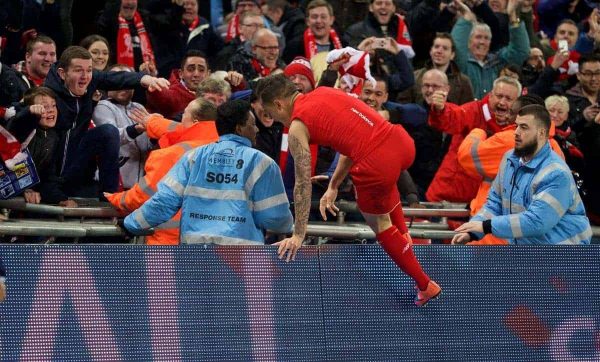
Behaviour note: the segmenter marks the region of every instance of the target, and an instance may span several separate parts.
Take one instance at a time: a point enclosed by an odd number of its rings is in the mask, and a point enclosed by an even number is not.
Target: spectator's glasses
[[[594,78],[592,77],[600,78],[600,72],[579,72],[580,75],[585,78]]]
[[[270,51],[279,51],[279,46],[268,46],[254,45],[254,46],[263,50]]]
[[[532,55],[527,59],[532,60],[537,60],[542,59],[542,60],[544,59],[543,55]]]

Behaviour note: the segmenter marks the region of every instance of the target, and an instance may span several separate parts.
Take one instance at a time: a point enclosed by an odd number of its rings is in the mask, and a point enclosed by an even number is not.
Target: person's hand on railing
[[[23,195],[27,203],[38,204],[42,203],[41,202],[41,194],[31,189],[28,189],[24,191]]]
[[[472,240],[469,234],[470,233],[458,233],[453,236],[451,243],[453,245],[464,244]]]
[[[59,202],[59,206],[70,208],[77,208],[78,206],[77,202],[76,202],[73,200],[65,200]]]

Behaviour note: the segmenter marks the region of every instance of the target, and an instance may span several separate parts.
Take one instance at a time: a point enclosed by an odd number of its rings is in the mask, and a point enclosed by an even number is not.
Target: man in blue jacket
[[[470,221],[457,228],[453,243],[463,243],[490,233],[498,237],[507,239],[511,244],[528,245],[544,245],[559,244],[572,245],[589,244],[592,234],[590,224],[570,170],[562,158],[552,151],[548,142],[548,137],[551,123],[549,114],[542,105],[530,105],[522,107],[515,122],[517,126],[515,133],[515,148],[505,154],[484,206]]]
[[[250,103],[240,100],[229,101],[218,107],[216,125],[220,138],[216,143],[194,149],[185,154],[180,160],[159,183],[157,193],[140,208],[125,218],[124,225],[133,235],[167,221],[181,208],[180,238],[182,243],[253,244],[264,244],[264,231],[269,230],[279,233],[287,233],[291,231],[293,221],[278,165],[267,155],[251,147],[254,142],[258,131],[255,118],[251,112]]]

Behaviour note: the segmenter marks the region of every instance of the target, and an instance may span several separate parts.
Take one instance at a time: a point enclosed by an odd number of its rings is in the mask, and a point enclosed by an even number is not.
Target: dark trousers
[[[105,124],[86,131],[82,137],[77,147],[76,152],[67,155],[63,177],[68,185],[67,193],[71,196],[78,194],[81,188],[85,188],[91,183],[93,176],[93,172],[90,172],[90,164],[97,165],[99,172],[100,192],[114,192],[118,191],[119,183],[119,166],[118,162],[119,154],[120,142],[118,129],[112,125]]]

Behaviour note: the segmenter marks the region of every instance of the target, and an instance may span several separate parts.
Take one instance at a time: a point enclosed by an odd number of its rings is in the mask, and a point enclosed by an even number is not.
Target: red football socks
[[[401,270],[415,280],[419,289],[424,291],[427,287],[430,279],[421,267],[413,252],[412,247],[411,247],[395,225],[376,235],[377,239],[384,250]]]
[[[399,204],[390,212],[390,218],[393,225],[396,226],[402,235],[406,234],[408,232],[408,228],[406,225],[403,211],[402,206],[403,205]]]

